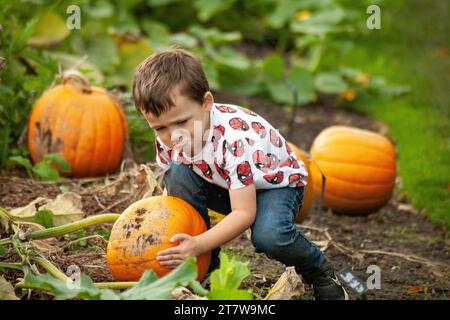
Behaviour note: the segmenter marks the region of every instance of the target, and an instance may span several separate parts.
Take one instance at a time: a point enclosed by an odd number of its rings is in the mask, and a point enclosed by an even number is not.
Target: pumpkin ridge
[[[394,184],[395,186],[395,183],[369,183],[371,184],[365,183],[359,183],[351,181],[346,180],[333,176],[328,177],[325,175],[328,183],[329,179],[334,179],[351,184],[359,185],[364,186],[383,186],[383,187],[392,185]],[[328,193],[328,190],[327,191]]]
[[[333,145],[322,146],[320,147],[320,151],[315,151],[313,156],[312,154],[312,157],[317,161],[321,161],[318,158],[321,154],[325,152],[325,153],[331,148],[347,147],[348,148],[355,148],[355,146],[353,145],[346,145],[341,143],[337,147]],[[379,154],[381,158],[386,158],[382,161],[388,162],[392,162],[392,158],[386,153],[381,152],[378,150],[365,146],[362,145],[358,145],[357,148],[360,148],[372,151]]]
[[[361,166],[365,167],[374,168],[378,170],[383,170],[388,171],[394,173],[396,173],[396,169],[391,169],[383,167],[379,167],[372,165],[364,163],[354,162],[340,161],[336,160],[332,161],[324,160],[316,160],[320,168],[320,163],[326,163],[335,164],[333,163],[339,164],[353,166]]]

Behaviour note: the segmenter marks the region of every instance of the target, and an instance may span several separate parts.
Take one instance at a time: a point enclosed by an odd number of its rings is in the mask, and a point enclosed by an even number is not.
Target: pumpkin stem
[[[79,85],[85,93],[91,93],[92,91],[89,82],[85,76],[80,72],[74,69],[70,69],[66,71],[61,71],[60,75],[62,79],[63,84],[69,83],[69,82],[74,84],[75,83]]]

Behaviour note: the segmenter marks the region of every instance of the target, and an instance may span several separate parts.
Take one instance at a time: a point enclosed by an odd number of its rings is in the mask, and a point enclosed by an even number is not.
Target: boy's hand
[[[160,251],[157,255],[157,259],[161,266],[170,268],[174,268],[181,264],[187,257],[192,256],[197,256],[201,254],[201,248],[198,241],[195,237],[185,234],[175,234],[169,242],[175,242],[180,241],[180,244],[178,246],[170,248]]]

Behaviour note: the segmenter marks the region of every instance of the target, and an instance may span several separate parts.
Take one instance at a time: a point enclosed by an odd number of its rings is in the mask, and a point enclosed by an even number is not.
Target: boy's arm
[[[202,251],[203,252],[209,251],[222,245],[232,240],[241,234],[254,223],[256,212],[256,190],[254,184],[252,184],[243,188],[235,190],[230,190],[230,199],[232,211],[222,220],[212,228],[206,232],[196,237],[201,245]]]
[[[167,267],[175,267],[184,261],[188,256],[196,256],[220,246],[230,241],[242,233],[253,224],[256,214],[256,190],[254,184],[235,190],[230,190],[230,199],[232,211],[221,221],[212,228],[205,232],[199,235],[194,237],[184,234],[177,234],[170,240],[174,242],[180,241],[180,245],[159,252],[157,258],[160,264]]]

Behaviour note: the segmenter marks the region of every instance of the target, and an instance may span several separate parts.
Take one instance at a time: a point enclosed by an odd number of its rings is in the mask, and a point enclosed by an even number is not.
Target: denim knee
[[[165,172],[164,177],[164,183],[168,191],[169,195],[178,195],[188,191],[189,192],[198,192],[201,185],[200,177],[188,167],[185,165],[180,164],[172,163],[168,171]]]
[[[284,248],[288,247],[295,242],[296,236],[295,227],[286,226],[283,230],[279,230],[272,228],[265,230],[252,230],[252,242],[257,252],[263,252],[272,256],[276,256],[278,252]]]

